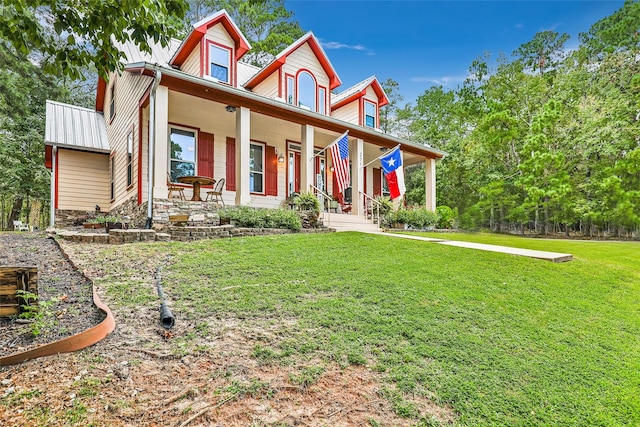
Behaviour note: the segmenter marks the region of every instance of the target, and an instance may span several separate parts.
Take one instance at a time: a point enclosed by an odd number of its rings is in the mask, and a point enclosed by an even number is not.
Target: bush
[[[457,217],[457,212],[453,209],[445,205],[441,205],[436,208],[436,212],[440,217],[436,226],[441,229],[447,229],[454,228],[455,224],[455,221]]]
[[[387,220],[389,224],[394,224],[398,223],[403,224],[407,224],[410,228],[419,229],[426,229],[431,228],[438,223],[439,215],[435,212],[430,211],[425,208],[413,208],[411,209],[399,209],[398,211],[390,213]]]
[[[301,230],[301,220],[295,212],[289,210],[281,209],[253,208],[244,206],[233,208],[226,208],[219,210],[219,215],[221,219],[227,219],[234,222],[238,226],[252,228],[280,228],[289,229],[297,231]]]
[[[314,193],[310,192],[303,192],[296,196],[293,200],[294,204],[298,207],[299,210],[306,211],[312,211],[316,213],[320,213],[320,205],[319,201],[317,197]]]

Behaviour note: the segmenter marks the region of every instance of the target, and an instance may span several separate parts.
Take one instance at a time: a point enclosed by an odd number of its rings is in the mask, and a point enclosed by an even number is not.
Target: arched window
[[[308,107],[312,111],[316,112],[316,85],[315,80],[309,72],[303,71],[298,76],[298,106],[303,107]]]

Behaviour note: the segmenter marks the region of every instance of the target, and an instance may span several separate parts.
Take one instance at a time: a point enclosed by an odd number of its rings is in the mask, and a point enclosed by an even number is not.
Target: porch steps
[[[371,232],[381,232],[380,228],[375,224],[363,217],[349,214],[331,213],[323,212],[321,215],[325,227],[334,228],[337,232],[348,231]]]

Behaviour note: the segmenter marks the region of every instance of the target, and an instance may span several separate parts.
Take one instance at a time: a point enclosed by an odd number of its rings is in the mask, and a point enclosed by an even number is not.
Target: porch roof
[[[162,73],[161,84],[173,90],[197,97],[207,99],[236,107],[240,106],[247,107],[252,111],[303,125],[306,124],[341,134],[348,129],[350,137],[358,138],[381,147],[392,148],[400,144],[402,150],[408,152],[430,158],[443,158],[447,153],[429,146],[412,142],[383,133],[379,131],[343,121],[333,117],[310,111],[250,92],[221,83],[212,81],[188,74],[178,70],[144,62],[140,62],[126,65],[125,70],[132,73],[138,73],[153,76],[157,70]]]
[[[57,146],[87,151],[109,153],[110,149],[108,142],[105,121],[102,114],[89,109],[53,101],[47,99],[46,107],[45,145]]]

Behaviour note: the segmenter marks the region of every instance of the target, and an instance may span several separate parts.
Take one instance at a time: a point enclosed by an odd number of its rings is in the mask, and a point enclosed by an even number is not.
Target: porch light
[[[284,154],[282,153],[279,154],[277,159],[278,163],[282,163],[281,164],[285,162]]]
[[[334,168],[332,164],[329,168],[329,170],[332,174],[334,172]]]

